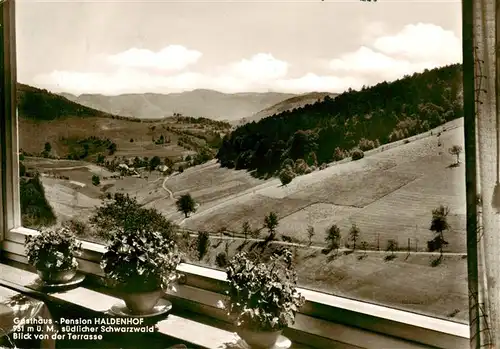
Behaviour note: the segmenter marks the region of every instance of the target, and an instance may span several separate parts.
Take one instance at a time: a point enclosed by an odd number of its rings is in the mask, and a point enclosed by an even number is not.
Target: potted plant
[[[218,304],[228,311],[228,315],[234,318],[238,335],[249,345],[253,348],[272,348],[285,328],[294,323],[296,313],[305,301],[304,297],[296,290],[297,276],[292,264],[292,253],[286,248],[281,254],[275,255],[267,262],[253,262],[245,252],[238,253],[229,263],[226,272],[229,285],[228,296],[228,302]]]
[[[115,285],[121,293],[127,307],[132,314],[140,315],[149,313],[167,289],[171,287],[177,276],[176,269],[181,260],[176,243],[171,239],[169,234],[144,230],[123,230],[110,237],[106,252],[102,255],[101,267],[108,278],[113,281]]]
[[[60,228],[44,230],[39,234],[26,237],[25,249],[29,263],[35,267],[40,278],[47,283],[59,284],[69,282],[75,275],[78,268],[78,263],[75,257],[81,254],[81,243],[79,243],[73,233],[67,227],[60,227]]]

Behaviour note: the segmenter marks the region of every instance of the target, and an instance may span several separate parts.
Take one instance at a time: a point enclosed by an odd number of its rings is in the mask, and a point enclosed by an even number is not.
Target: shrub
[[[177,276],[176,269],[181,260],[181,256],[178,250],[176,243],[166,234],[144,230],[139,230],[135,231],[127,231],[119,233],[113,236],[107,247],[107,251],[103,254],[101,262],[101,267],[106,275],[123,291],[128,292],[145,292],[168,288]]]
[[[200,232],[198,232],[197,243],[197,245],[198,257],[200,261],[206,254],[210,245],[210,241],[209,239],[210,237],[208,232],[204,231]]]
[[[225,308],[234,319],[237,325],[248,329],[268,331],[280,330],[294,323],[296,313],[305,302],[304,298],[297,290],[297,276],[293,267],[291,251],[286,250],[280,255],[275,254],[268,263],[256,263],[249,258],[245,252],[239,253],[230,261],[226,271],[229,288],[227,292],[229,299],[228,304],[219,303],[221,307]]]
[[[98,186],[100,183],[100,177],[97,175],[93,175],[92,178],[92,183],[94,186]]]
[[[226,253],[225,252],[221,252],[219,253],[218,253],[215,260],[216,264],[219,268],[224,268],[227,266],[228,262],[228,258]]]
[[[26,236],[25,248],[29,264],[33,265],[36,269],[44,271],[59,270],[69,270],[77,267],[78,265],[76,258],[81,252],[81,243],[78,243],[73,233],[67,227],[61,227],[54,230],[43,230],[40,234],[32,236]]]
[[[292,170],[295,166],[295,162],[292,159],[288,158],[286,159],[282,162],[281,167],[282,168],[290,167]]]
[[[358,144],[358,148],[363,151],[365,151],[370,150],[375,148],[375,143],[374,141],[363,138],[361,138]]]
[[[356,148],[356,149],[353,150],[351,156],[353,161],[354,160],[358,160],[363,158],[364,156],[364,152],[361,150]]]
[[[309,168],[305,160],[301,159],[297,159],[295,163],[294,172],[300,175],[301,175],[305,174],[308,168]]]
[[[284,185],[285,186],[291,182],[295,176],[295,174],[289,167],[282,169],[279,174],[279,178],[283,186]]]
[[[334,161],[339,161],[343,159],[348,156],[347,155],[346,152],[342,149],[338,147],[336,147],[334,151],[333,158]]]
[[[90,219],[90,223],[94,228],[99,236],[108,239],[117,234],[121,234],[126,232],[145,231],[157,231],[168,236],[174,237],[175,226],[154,208],[144,208],[138,203],[136,199],[120,193],[116,193],[112,200],[104,202],[102,206],[97,208],[94,214]]]

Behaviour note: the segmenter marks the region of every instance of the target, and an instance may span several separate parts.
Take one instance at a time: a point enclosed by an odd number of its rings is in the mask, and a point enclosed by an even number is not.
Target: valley
[[[200,117],[175,116],[149,120],[124,117],[84,107],[60,96],[32,88],[25,88],[20,110],[19,137],[21,172],[23,225],[39,229],[36,218],[52,210],[53,222],[74,221],[85,227],[79,238],[102,243],[87,221],[97,208],[117,194],[127,194],[145,208],[153,209],[174,224],[188,262],[215,268],[224,268],[219,261],[243,250],[262,258],[288,247],[293,253],[301,287],[467,323],[468,309],[465,209],[465,166],[463,162],[464,131],[460,95],[460,66],[454,65],[406,77],[389,84],[385,82],[361,91],[352,91],[304,104],[307,98],[284,99],[266,110],[277,114],[266,118],[264,111],[252,122],[236,127],[232,123]],[[441,206],[448,208],[445,218],[449,226],[443,233],[445,242],[436,248],[436,231],[430,230],[434,212]],[[194,201],[193,212],[180,212],[175,201],[188,193]],[[197,251],[197,240],[200,233],[209,233],[209,251],[201,256]],[[275,213],[276,223],[271,228],[264,220]],[[354,227],[358,230],[355,241],[351,232]],[[398,98],[379,97],[399,94]],[[45,212],[36,206],[45,205]]]

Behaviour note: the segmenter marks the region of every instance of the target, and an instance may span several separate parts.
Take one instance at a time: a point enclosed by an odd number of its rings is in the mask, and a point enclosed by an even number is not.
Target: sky
[[[168,93],[202,89],[212,89],[227,93],[272,91],[294,93],[303,93],[315,91],[337,92],[397,79],[409,74],[461,61],[461,4],[459,0],[380,0],[374,3],[356,0],[248,1],[98,1],[50,1],[18,0],[16,4],[17,54],[17,74],[20,82],[58,92],[116,95],[124,93]]]

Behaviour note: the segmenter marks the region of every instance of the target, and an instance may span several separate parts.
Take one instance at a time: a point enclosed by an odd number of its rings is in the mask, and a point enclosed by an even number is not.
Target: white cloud
[[[157,52],[155,52],[145,49],[132,48],[126,51],[113,55],[109,57],[109,62],[120,67],[139,68],[151,68],[165,70],[181,70],[197,62],[201,58],[202,54],[201,52],[194,50],[187,49],[186,47],[178,45],[170,45]]]
[[[417,62],[434,62],[441,65],[455,63],[461,60],[461,42],[452,31],[448,31],[439,26],[433,24],[420,23],[405,26],[403,30],[392,36],[384,36],[376,39],[373,45],[376,49],[385,54]]]
[[[157,75],[131,69],[122,69],[111,74],[97,73],[85,73],[70,71],[55,71],[49,74],[36,76],[35,82],[38,86],[49,88],[55,91],[64,91],[77,94],[88,93],[118,94],[122,93],[145,92],[164,92],[167,90],[170,92],[195,89],[205,82],[204,76],[198,73],[186,72],[168,76]]]
[[[93,93],[116,94],[130,92],[151,92],[168,93],[203,88],[213,89],[225,92],[266,91],[282,91],[299,93],[314,91],[342,92],[350,87],[356,89],[364,85],[372,85],[384,80],[391,81],[400,78],[405,75],[461,61],[461,42],[453,33],[435,25],[420,23],[406,26],[399,32],[393,35],[387,35],[385,26],[377,23],[367,27],[372,28],[371,33],[378,33],[377,37],[371,36],[367,43],[356,50],[339,55],[328,62],[329,73],[319,74],[308,67],[297,67],[309,73],[292,78],[289,74],[290,63],[275,57],[270,53],[261,53],[218,67],[207,73],[198,72],[192,67],[188,70],[182,70],[197,62],[203,56],[201,52],[174,45],[169,46],[158,52],[134,48],[107,58],[107,63],[112,62],[111,71],[104,73],[69,71],[56,71],[36,77],[34,83],[47,89],[77,93]],[[316,58],[312,57],[310,62],[315,62]]]
[[[230,65],[229,73],[233,73],[234,75],[250,81],[274,80],[283,77],[287,75],[289,65],[287,62],[274,58],[272,54],[264,53],[260,53],[253,56],[249,59],[244,59],[239,62]]]
[[[440,66],[461,62],[461,42],[451,31],[447,31],[437,25],[420,23],[415,25],[408,25],[395,35],[379,37],[373,41],[372,47],[362,46],[356,51],[344,54],[340,57],[330,61],[330,67],[334,73],[348,74],[352,77],[362,77],[371,84],[386,80],[394,80],[408,74],[434,68]]]
[[[229,93],[254,91],[258,92],[279,91],[294,93],[304,93],[312,91],[343,91],[350,87],[355,88],[361,87],[366,81],[349,77],[321,76],[311,73],[298,78],[286,78],[273,80],[266,83],[249,80],[229,75],[207,75],[191,72],[186,72],[168,76],[161,76],[128,69],[124,69],[113,74],[91,73],[86,73],[67,71],[55,71],[49,74],[39,75],[35,81],[35,85],[55,91],[68,92],[76,94],[89,93],[101,93],[111,95],[125,93],[139,93],[144,91],[162,93],[178,92],[200,88],[207,88]]]

